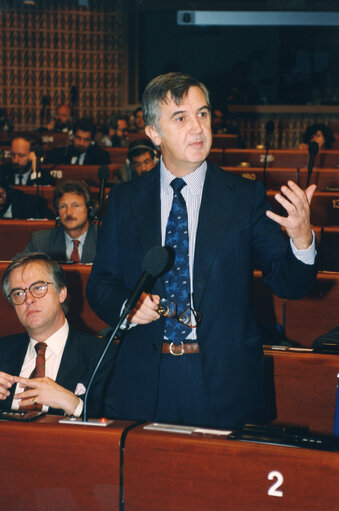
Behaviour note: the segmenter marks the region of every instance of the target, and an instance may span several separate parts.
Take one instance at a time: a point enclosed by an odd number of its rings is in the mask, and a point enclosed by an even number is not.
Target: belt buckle
[[[172,342],[171,341],[169,348],[170,354],[174,356],[182,356],[184,353],[184,343],[182,342],[181,341],[180,345],[177,345]],[[180,351],[176,351],[179,349],[180,347]]]

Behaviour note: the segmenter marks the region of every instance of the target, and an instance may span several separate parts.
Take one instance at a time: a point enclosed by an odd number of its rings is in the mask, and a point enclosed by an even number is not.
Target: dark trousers
[[[200,353],[194,354],[185,354],[181,356],[174,356],[170,354],[162,354],[160,368],[157,405],[154,420],[156,422],[190,425],[205,425],[208,421],[208,417],[206,417],[206,393],[203,385]]]

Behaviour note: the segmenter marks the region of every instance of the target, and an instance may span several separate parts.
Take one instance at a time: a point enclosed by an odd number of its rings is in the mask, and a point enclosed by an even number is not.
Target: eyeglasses
[[[37,281],[37,282],[32,283],[29,287],[24,289],[18,288],[13,289],[8,296],[9,299],[13,305],[20,305],[24,303],[27,297],[27,290],[35,298],[40,298],[44,297],[47,293],[49,284],[55,284],[52,282]]]
[[[160,315],[166,318],[173,318],[186,326],[190,328],[196,328],[199,324],[201,320],[201,314],[190,306],[183,312],[177,315],[177,307],[176,303],[170,300],[166,299],[161,299],[157,310]]]

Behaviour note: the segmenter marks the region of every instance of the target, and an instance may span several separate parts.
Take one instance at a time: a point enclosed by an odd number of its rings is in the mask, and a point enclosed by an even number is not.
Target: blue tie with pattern
[[[170,184],[173,189],[173,201],[167,224],[165,244],[173,249],[175,256],[174,263],[171,269],[165,276],[166,298],[176,303],[177,307],[177,314],[184,312],[190,305],[189,245],[188,240],[188,224],[186,203],[181,193],[182,188],[187,184],[182,178],[175,178]],[[178,344],[186,338],[191,329],[173,318],[171,319],[166,319],[165,329],[164,333],[167,338],[176,344]]]

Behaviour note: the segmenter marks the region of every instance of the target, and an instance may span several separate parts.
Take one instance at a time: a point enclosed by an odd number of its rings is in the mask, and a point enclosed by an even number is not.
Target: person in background
[[[0,219],[20,219],[41,218],[54,219],[54,214],[47,206],[46,200],[42,197],[28,194],[21,190],[15,188],[8,184],[8,180],[6,179],[0,178]]]
[[[14,185],[29,186],[36,185],[38,176],[39,185],[54,185],[55,180],[48,171],[40,171],[37,177],[36,173],[37,157],[35,153],[32,149],[30,139],[24,136],[19,136],[14,138],[13,139],[11,145],[11,161],[8,163],[0,166],[0,175],[7,180],[9,184]]]
[[[88,186],[84,181],[73,180],[69,180],[60,183],[54,190],[54,207],[58,217],[59,224],[52,229],[47,229],[33,232],[26,248],[18,256],[34,252],[43,252],[49,255],[51,258],[60,262],[72,261],[75,263],[89,263],[93,262],[96,252],[97,236],[97,226],[91,222],[95,219],[95,208],[90,194],[90,190]]]
[[[142,107],[141,106],[137,108],[136,108],[133,113],[134,123],[134,127],[132,131],[136,133],[142,133],[144,132],[145,126],[143,116]]]
[[[307,128],[303,137],[303,142],[299,145],[299,149],[304,150],[308,150],[310,142],[315,142],[319,145],[319,150],[328,149],[332,149],[335,139],[333,133],[329,127],[322,123],[315,123]]]
[[[57,112],[55,116],[47,126],[47,130],[49,131],[69,133],[72,129],[72,122],[71,109],[69,105],[62,104],[57,108]]]
[[[96,129],[94,123],[88,119],[80,119],[74,126],[73,143],[64,147],[54,148],[48,152],[45,159],[45,163],[81,165],[108,165],[110,162],[109,154],[104,150],[100,148],[95,144],[94,140]]]
[[[83,399],[87,385],[96,363],[104,348],[103,343],[99,339],[75,330],[66,320],[67,306],[67,288],[64,273],[60,266],[47,255],[40,253],[34,253],[16,259],[6,269],[2,279],[2,291],[14,310],[26,332],[0,338],[0,409],[9,409],[26,411],[40,410],[53,414],[81,415],[83,408]],[[100,395],[95,397],[96,407],[100,408]]]
[[[103,134],[99,141],[99,145],[106,147],[127,147],[129,143],[128,132],[128,126],[127,117],[121,113],[116,114],[118,115],[112,114],[103,130]]]
[[[133,141],[129,146],[126,165],[120,169],[119,175],[121,181],[129,181],[138,177],[148,172],[158,164],[158,157],[156,149],[149,137],[144,139],[138,139]]]

